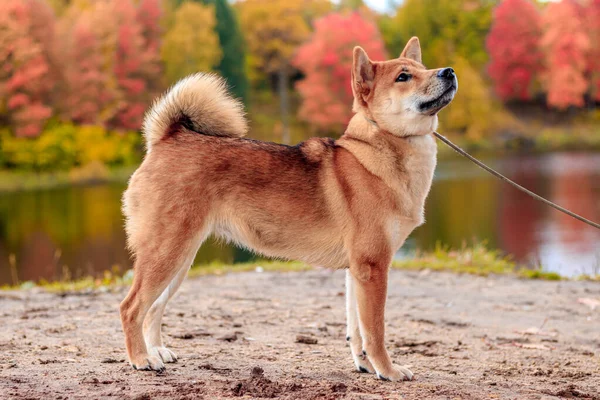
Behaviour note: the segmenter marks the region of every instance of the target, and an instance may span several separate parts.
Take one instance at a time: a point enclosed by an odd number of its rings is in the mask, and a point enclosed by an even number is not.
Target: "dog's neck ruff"
[[[375,120],[371,118],[364,113],[361,113],[365,120],[375,128],[378,130],[383,131]],[[409,138],[417,136],[424,136],[419,134],[418,134],[415,134],[411,135],[402,135],[404,136],[393,135],[399,138]]]

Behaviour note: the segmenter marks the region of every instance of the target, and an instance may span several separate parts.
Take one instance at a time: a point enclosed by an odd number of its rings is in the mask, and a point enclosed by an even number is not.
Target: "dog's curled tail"
[[[164,138],[178,132],[183,128],[205,135],[227,137],[241,137],[245,135],[248,129],[242,103],[228,92],[225,80],[214,74],[196,73],[181,80],[162,96],[156,100],[145,116],[143,126],[147,149],[151,151],[152,147]]]

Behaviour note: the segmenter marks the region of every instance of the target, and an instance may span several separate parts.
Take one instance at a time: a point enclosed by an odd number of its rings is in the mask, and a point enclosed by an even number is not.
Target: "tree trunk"
[[[288,81],[288,77],[287,66],[283,66],[279,69],[278,84],[278,89],[280,101],[280,107],[282,127],[282,136],[281,140],[283,144],[290,144],[291,140],[289,126],[289,104]]]

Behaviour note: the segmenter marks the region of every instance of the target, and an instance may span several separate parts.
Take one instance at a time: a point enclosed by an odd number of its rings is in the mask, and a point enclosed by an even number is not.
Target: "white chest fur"
[[[399,202],[402,206],[401,213],[391,216],[388,222],[388,230],[393,246],[398,249],[403,243],[408,235],[417,227],[425,222],[424,211],[425,201],[431,187],[436,163],[436,156],[437,150],[435,139],[430,135],[425,136],[416,136],[408,139],[411,143],[411,150],[402,161],[403,179],[400,180],[401,186],[397,192],[399,197]]]

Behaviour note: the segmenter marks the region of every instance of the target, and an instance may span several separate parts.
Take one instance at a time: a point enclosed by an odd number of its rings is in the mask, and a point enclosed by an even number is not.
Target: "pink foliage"
[[[487,39],[487,46],[491,60],[488,71],[493,81],[496,93],[504,100],[513,99],[526,100],[531,98],[531,84],[534,78],[542,68],[543,57],[540,49],[541,25],[541,17],[535,5],[529,0],[505,0],[498,5],[493,14],[493,23]]]
[[[5,120],[19,136],[35,136],[39,134],[45,122],[52,115],[52,110],[49,106],[53,87],[55,82],[50,76],[51,59],[54,28],[54,17],[48,5],[38,0],[5,0],[0,3],[0,103],[7,102],[6,110],[0,111],[0,120]]]
[[[305,78],[297,84],[297,88],[303,100],[299,113],[300,118],[323,131],[339,128],[347,124],[352,116],[352,103],[353,97],[350,83],[353,47],[360,44],[373,60],[382,60],[386,58],[386,54],[381,36],[375,23],[363,16],[358,11],[348,14],[330,14],[316,21],[314,34],[311,39],[300,47],[293,61],[293,65],[305,74]]]
[[[146,108],[161,86],[160,81],[160,66],[159,49],[161,30],[160,18],[162,14],[159,0],[141,0],[137,8],[131,0],[112,0],[118,21],[116,61],[114,71],[121,93],[121,100],[119,109],[110,123],[113,127],[128,129],[139,129]]]
[[[64,76],[67,92],[62,101],[65,116],[76,123],[89,124],[103,124],[102,116],[116,96],[115,91],[109,88],[110,76],[103,69],[103,63],[100,40],[92,29],[91,18],[88,14],[80,14],[70,33],[71,39],[71,50],[66,56],[68,61]]]
[[[571,106],[582,107],[584,103],[584,97],[589,85],[585,73],[587,68],[588,54],[591,46],[584,22],[584,9],[574,0],[562,0],[564,1],[549,4],[543,16],[544,32],[542,43],[546,53],[546,67],[545,84],[547,91],[547,105],[560,109],[565,109]]]
[[[131,0],[113,0],[118,20],[116,60],[114,70],[121,93],[121,101],[119,109],[111,123],[112,126],[128,129],[140,129],[143,113],[148,100],[139,95],[146,89],[143,70],[148,60],[145,50],[145,41],[142,31],[142,27],[137,18],[137,11]]]

